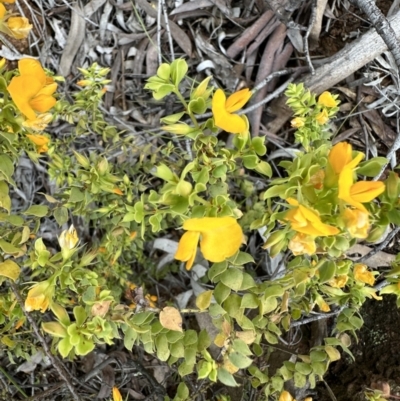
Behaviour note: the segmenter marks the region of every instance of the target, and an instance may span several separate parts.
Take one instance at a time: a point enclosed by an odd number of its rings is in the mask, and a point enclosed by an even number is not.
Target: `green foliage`
[[[161,119],[167,137],[161,145],[145,145],[108,124],[100,107],[108,70],[95,65],[82,71],[83,79],[72,103],[60,98],[54,109],[53,118],[69,122],[73,128],[70,136],[56,138],[48,144],[47,174],[57,187],[53,195],[42,195],[43,202],[21,211],[12,207],[10,188],[18,185],[13,178],[20,157],[25,153],[36,163],[41,157],[26,135],[35,133],[22,124],[24,118],[8,96],[6,89],[13,73],[5,72],[0,83],[4,88],[4,106],[0,123],[0,247],[3,253],[0,262],[0,281],[12,280],[21,286],[27,310],[51,311],[41,327],[53,340],[54,348],[65,358],[87,355],[99,344],[111,344],[120,339],[129,351],[138,346],[175,368],[182,378],[174,401],[191,399],[184,377],[195,373],[199,379],[238,386],[237,371],[244,370],[253,385],[267,396],[277,397],[283,389],[285,381],[292,380],[297,387],[304,387],[307,381],[313,389],[333,362],[340,358],[339,348],[350,355],[348,333],[355,335],[363,323],[358,310],[368,297],[378,298],[372,286],[374,275],[346,258],[346,253],[359,237],[354,236],[344,214],[348,200],[340,198],[340,181],[332,171],[330,132],[324,118],[333,118],[337,110],[336,97],[329,95],[318,99],[301,85],[291,85],[285,93],[297,119],[296,140],[304,146],[292,160],[280,161],[281,177],[272,177],[273,170],[264,157],[267,151],[264,137],[251,138],[249,131],[235,134],[230,147],[218,136],[219,129],[213,119],[204,120],[201,115],[214,107],[210,77],[188,88],[187,63],[181,59],[162,64],[146,84],[156,101],[172,94],[182,105],[182,110]],[[241,250],[223,260],[212,263],[201,281],[208,287],[196,297],[196,309],[179,310],[167,304],[157,304],[156,299],[129,281],[137,278],[131,268],[144,271],[144,275],[155,274],[154,263],[145,244],[178,228],[187,220],[228,216],[240,220],[247,234],[258,228],[266,238],[264,247],[272,257],[291,249],[284,271],[265,279],[257,276],[255,256]],[[286,361],[275,372],[259,364],[257,357],[273,354],[275,346],[283,342],[291,328],[313,311],[320,313],[336,311],[335,337],[326,338],[324,344],[310,349],[308,353]],[[11,290],[0,295],[1,347],[15,357],[25,357],[38,346],[29,334],[12,337],[12,333],[26,323],[23,313]],[[368,211],[368,241],[380,235],[389,224],[400,224],[400,181],[396,173],[390,172],[378,204],[371,199],[363,203]],[[91,240],[72,228],[63,231],[51,245],[40,236],[40,228],[46,219],[54,219],[61,229],[71,217],[95,234]],[[207,330],[183,329],[182,319],[189,313],[208,313],[218,333],[214,339]],[[372,158],[350,172],[353,180],[360,174],[373,177],[387,161],[382,158]],[[398,259],[386,276],[389,283],[380,293],[395,293],[400,300]],[[83,143],[94,134],[104,141],[104,148],[87,151]],[[262,193],[254,186],[254,176],[259,180],[273,179]],[[129,306],[122,293],[126,290],[136,293]],[[295,227],[299,219],[311,234]],[[180,146],[182,136],[187,146],[184,151]],[[124,156],[116,159],[115,148]],[[218,354],[212,352],[212,347],[218,347]]]

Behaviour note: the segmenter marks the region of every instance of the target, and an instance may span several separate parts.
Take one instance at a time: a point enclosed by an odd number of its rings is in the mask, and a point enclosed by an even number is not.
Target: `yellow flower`
[[[305,119],[301,117],[295,117],[295,118],[291,120],[291,126],[294,128],[300,128],[304,126],[305,124]]]
[[[311,236],[301,233],[297,233],[290,241],[288,247],[292,252],[295,256],[304,255],[304,254],[313,255],[316,251],[316,245],[314,240]]]
[[[0,3],[6,3],[10,4],[15,3],[15,0],[0,0]]]
[[[289,221],[292,229],[298,232],[313,236],[327,236],[334,235],[339,233],[339,231],[336,227],[325,224],[321,221],[319,215],[312,210],[304,206],[299,204],[296,200],[292,198],[288,198],[287,201],[290,205],[298,207],[290,209],[286,214],[285,219]]]
[[[32,25],[30,24],[28,19],[24,17],[10,17],[7,21],[7,26],[15,39],[22,39],[27,38],[32,28]]]
[[[27,137],[36,145],[36,149],[38,153],[43,153],[48,151],[48,147],[47,145],[50,141],[50,139],[43,135],[35,135],[27,134]]]
[[[359,210],[346,208],[343,213],[343,219],[346,227],[348,231],[353,238],[365,238],[368,236],[368,232],[370,227],[369,216],[366,212]]]
[[[338,288],[343,288],[346,284],[348,280],[348,276],[346,275],[340,275],[332,279],[328,282],[331,287]]]
[[[18,63],[18,67],[20,72],[20,76],[12,78],[11,82],[7,88],[10,94],[12,99],[19,110],[30,120],[34,120],[37,118],[36,113],[44,113],[51,109],[56,104],[56,99],[51,95],[57,90],[57,85],[51,77],[47,77],[41,65],[37,60],[31,59],[21,59]]]
[[[122,396],[118,388],[117,387],[113,387],[112,391],[113,395],[113,401],[122,401]]]
[[[53,117],[51,113],[42,113],[44,114],[39,114],[36,119],[32,120],[25,120],[22,124],[24,127],[29,128],[35,131],[43,131],[51,121]]]
[[[354,267],[354,278],[358,281],[371,285],[371,286],[374,285],[375,281],[374,275],[369,271],[367,270],[367,266],[363,264],[355,264]]]
[[[318,99],[318,103],[326,107],[331,108],[335,107],[337,106],[339,102],[336,100],[335,99],[330,92],[326,91],[320,95]]]
[[[339,191],[338,198],[344,201],[359,210],[368,213],[367,209],[361,204],[371,201],[384,192],[385,188],[385,184],[380,181],[360,181],[353,184],[353,171],[351,163],[345,166],[339,176],[338,187],[339,185]]]
[[[44,281],[38,283],[29,290],[27,297],[25,301],[25,309],[29,312],[35,310],[40,310],[43,314],[47,310],[54,294],[54,285],[51,285],[49,281]]]
[[[295,401],[294,399],[289,392],[285,390],[286,391],[284,391],[280,394],[279,401]]]
[[[326,124],[329,120],[328,112],[325,109],[321,111],[315,118],[318,123],[318,124],[322,125]]]
[[[175,255],[175,259],[185,262],[187,271],[192,267],[197,251],[197,245],[200,239],[200,248],[204,258],[212,262],[222,262],[227,258],[234,255],[239,249],[243,240],[243,235],[241,227],[233,217],[205,217],[189,219],[184,222],[183,227],[187,231],[182,237],[179,243],[177,251]]]
[[[346,142],[339,142],[331,149],[328,158],[328,165],[331,167],[335,174],[339,175],[342,171],[345,166],[351,163],[351,168],[355,168],[357,166],[364,156],[361,152],[358,154],[355,159],[352,159],[352,146]]]
[[[79,240],[79,238],[77,234],[77,232],[73,225],[71,225],[69,229],[63,231],[58,239],[59,244],[62,250],[63,249],[68,250],[72,250],[77,244]]]
[[[224,92],[220,89],[217,89],[212,100],[212,111],[215,125],[227,132],[236,134],[244,132],[248,125],[245,119],[241,116],[232,113],[242,108],[250,98],[252,94],[247,88],[234,93],[226,99]]]

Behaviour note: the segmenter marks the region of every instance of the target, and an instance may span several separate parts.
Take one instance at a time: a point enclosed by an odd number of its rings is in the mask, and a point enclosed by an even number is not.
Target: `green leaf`
[[[334,276],[336,272],[336,264],[332,261],[325,261],[319,269],[319,280],[321,284],[330,281]]]
[[[47,215],[48,211],[49,210],[47,206],[43,205],[34,205],[30,207],[24,212],[22,213],[25,215],[32,215],[38,217],[43,217]]]
[[[0,207],[4,208],[6,210],[10,213],[11,209],[11,199],[9,195],[9,188],[6,182],[2,181],[0,181]]]
[[[14,255],[12,254],[17,254],[21,252],[21,249],[2,239],[0,239],[0,247],[3,251],[4,253]]]
[[[160,334],[156,337],[155,342],[157,351],[156,351],[158,359],[159,359],[164,362],[167,361],[170,355],[170,352],[166,335],[162,334]]]
[[[211,340],[208,333],[206,329],[204,329],[200,331],[198,338],[197,351],[200,352],[201,352],[206,349],[211,345]]]
[[[54,211],[54,217],[59,226],[61,226],[66,223],[68,222],[68,217],[69,219],[68,213],[68,209],[64,207],[57,207]]]
[[[265,155],[266,151],[265,140],[266,142],[266,137],[261,137],[259,136],[252,139],[252,145],[256,153],[260,156],[261,156]]]
[[[326,353],[328,354],[329,358],[331,361],[332,362],[339,360],[341,357],[340,353],[337,349],[330,345],[326,345],[325,348]]]
[[[163,98],[171,93],[174,89],[174,85],[168,84],[162,84],[164,85],[160,85],[157,89],[157,91],[153,92],[153,95],[154,99],[159,100],[163,99]]]
[[[194,369],[194,363],[192,364],[187,363],[187,361],[183,361],[179,366],[178,368],[178,372],[181,377],[183,377],[192,373]]]
[[[263,198],[265,200],[274,197],[280,196],[285,193],[285,191],[289,188],[288,184],[283,184],[285,185],[275,185],[271,187],[265,192],[264,191]]]
[[[189,390],[185,383],[183,382],[181,382],[178,386],[177,392],[177,396],[182,400],[186,400],[189,396]]]
[[[57,348],[63,358],[67,358],[69,354],[73,347],[69,340],[69,337],[65,337],[59,342]]]
[[[368,177],[375,177],[380,171],[383,166],[388,163],[388,160],[384,157],[375,157],[371,159],[363,162],[359,164],[359,166],[356,171],[358,175],[364,175]]]
[[[302,362],[296,362],[295,365],[295,370],[300,373],[304,375],[308,375],[312,372],[312,368],[309,364]]]
[[[14,168],[12,160],[5,154],[3,153],[4,154],[0,154],[0,174],[0,179],[2,174],[6,180],[11,183],[12,181],[12,176],[14,172]]]
[[[233,353],[229,354],[229,359],[233,364],[234,365],[240,369],[244,369],[248,367],[252,364],[253,360],[244,355],[240,353],[236,352],[231,352]]]
[[[168,81],[170,77],[171,69],[170,65],[166,63],[163,63],[158,67],[157,72],[157,76],[162,79],[166,81]]]
[[[89,340],[85,338],[81,338],[81,340],[75,348],[77,356],[78,355],[79,355],[83,356],[88,354],[93,350],[95,346],[93,342],[94,341]]]
[[[243,296],[241,303],[241,307],[244,308],[254,309],[259,307],[259,302],[258,298],[255,294],[247,293]]]
[[[233,265],[240,266],[249,263],[255,263],[254,259],[253,258],[250,254],[243,252],[239,251],[237,254],[228,259]]]
[[[177,59],[172,62],[170,66],[171,68],[171,78],[176,87],[178,87],[182,80],[185,76],[188,70],[188,66],[185,60],[183,59]]]
[[[227,298],[230,294],[231,293],[231,289],[223,284],[224,283],[219,282],[215,288],[214,291],[214,297],[217,302],[221,305]]]
[[[311,361],[314,362],[321,362],[326,360],[327,359],[327,355],[325,352],[316,350],[312,350],[310,354]]]
[[[242,340],[238,339],[235,339],[232,343],[232,348],[234,351],[247,356],[253,355],[250,349],[246,343]]]
[[[73,308],[73,313],[76,320],[76,325],[79,326],[83,325],[87,317],[87,315],[84,307],[82,306],[77,306]]]
[[[0,276],[6,277],[14,281],[14,283],[19,276],[20,274],[20,267],[13,261],[9,259],[5,261],[0,263]]]
[[[200,310],[204,310],[208,308],[210,304],[212,299],[213,291],[211,290],[199,294],[196,300],[196,305]]]
[[[181,113],[177,113],[167,116],[166,116],[160,119],[161,122],[167,124],[173,124],[178,122],[182,117],[185,113],[186,112],[179,112]]]
[[[207,109],[207,106],[205,100],[201,97],[199,97],[199,98],[191,100],[188,105],[188,111],[195,114],[204,114]]]
[[[220,277],[221,282],[229,288],[230,288],[235,291],[236,291],[240,290],[243,280],[243,273],[241,270],[234,268],[230,268],[224,272]]]
[[[271,177],[272,175],[272,169],[269,163],[268,163],[264,161],[260,161],[256,166],[254,169],[259,173],[264,175],[268,177]]]
[[[53,321],[51,322],[43,322],[42,325],[42,329],[47,333],[53,336],[54,337],[65,338],[67,335],[67,331],[59,322]]]
[[[251,169],[255,169],[255,168],[259,162],[259,158],[255,155],[250,154],[242,157],[243,163],[246,168]]]
[[[223,261],[223,262],[214,263],[208,272],[208,276],[211,281],[213,281],[215,277],[219,276],[220,275],[227,269],[228,265],[227,261]]]
[[[298,372],[295,372],[294,375],[294,383],[297,388],[304,388],[306,384],[306,376]]]
[[[232,374],[231,374],[225,369],[221,367],[218,369],[218,373],[217,376],[219,381],[227,386],[232,387],[237,387],[239,386],[237,382],[235,380]]]
[[[184,345],[182,341],[179,341],[170,345],[170,351],[171,355],[177,358],[183,358],[184,356],[184,349],[185,351]]]
[[[80,189],[76,187],[72,187],[71,190],[69,198],[69,202],[73,203],[77,203],[83,201],[84,199],[84,194]]]
[[[208,362],[203,360],[198,363],[198,379],[203,379],[207,378],[212,369],[213,366],[211,362]]]

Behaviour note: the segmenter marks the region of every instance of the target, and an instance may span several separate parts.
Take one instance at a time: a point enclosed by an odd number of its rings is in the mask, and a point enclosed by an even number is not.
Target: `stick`
[[[317,94],[329,89],[336,84],[364,66],[382,53],[387,50],[387,46],[375,29],[371,29],[352,44],[338,52],[329,64],[326,64],[318,68],[313,76],[309,74],[302,78],[301,80],[308,89]],[[276,134],[287,120],[291,117],[292,113],[290,109],[286,106],[286,98],[282,97],[271,106],[271,110],[273,114],[277,116],[273,121],[269,123],[267,129],[272,134]],[[389,21],[398,37],[400,35],[400,10]]]
[[[50,349],[45,339],[42,335],[35,321],[32,317],[26,310],[22,299],[17,287],[10,279],[9,284],[25,316],[29,322],[35,334],[42,346],[47,356],[50,360],[60,376],[67,386],[69,390],[75,401],[81,401],[80,397],[77,393],[74,387],[67,377],[65,368],[59,360],[52,354]]]
[[[393,55],[397,65],[400,71],[400,42],[397,38],[394,30],[391,26],[386,18],[382,13],[373,0],[350,0],[351,3],[359,8],[366,14],[373,25]]]

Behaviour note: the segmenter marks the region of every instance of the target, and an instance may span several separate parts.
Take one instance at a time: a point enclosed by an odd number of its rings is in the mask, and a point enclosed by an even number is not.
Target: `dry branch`
[[[300,79],[311,91],[318,94],[330,88],[364,66],[382,53],[387,50],[387,46],[375,29],[371,29],[356,41],[352,44],[346,47],[336,54],[330,63],[317,68],[314,75],[307,75]],[[285,104],[286,100],[283,96],[271,105],[271,112],[278,117],[268,124],[268,131],[272,134],[276,134],[287,120],[291,117],[291,111]],[[400,37],[400,10],[389,21],[397,37]]]

